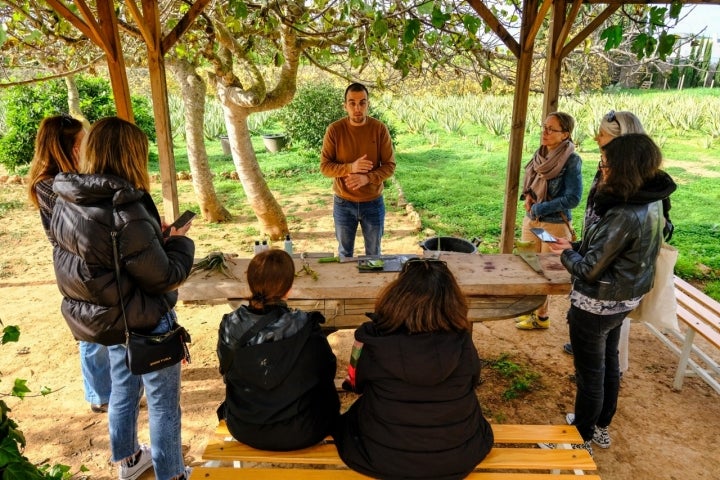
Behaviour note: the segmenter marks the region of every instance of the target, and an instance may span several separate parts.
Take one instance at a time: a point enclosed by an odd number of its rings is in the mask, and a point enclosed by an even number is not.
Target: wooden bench
[[[697,333],[716,348],[720,349],[720,303],[710,297],[687,282],[675,276],[674,283],[678,306],[676,315],[686,328],[685,335],[679,334],[682,341],[682,347],[679,352],[679,361],[674,381],[673,388],[679,391],[682,387],[685,376],[697,375],[705,381],[720,394],[720,367],[717,362],[697,347],[694,343]],[[698,361],[691,359],[690,353],[694,353]],[[705,364],[705,368],[701,367],[701,363]]]
[[[477,480],[489,479],[516,480],[550,480],[584,474],[587,479],[600,480],[598,475],[585,475],[586,471],[597,471],[597,466],[588,452],[582,449],[571,449],[572,444],[582,443],[582,439],[574,426],[562,425],[492,425],[495,438],[494,447],[473,473],[466,478]],[[203,453],[204,466],[193,468],[191,480],[205,479],[212,480],[247,479],[320,480],[366,479],[370,478],[345,467],[331,439],[309,448],[287,452],[274,452],[254,449],[233,439],[229,434],[225,425],[221,423]],[[272,463],[273,467],[243,468],[243,462]],[[536,443],[551,443],[559,446],[555,449],[538,449]],[[323,466],[311,469],[305,466]]]

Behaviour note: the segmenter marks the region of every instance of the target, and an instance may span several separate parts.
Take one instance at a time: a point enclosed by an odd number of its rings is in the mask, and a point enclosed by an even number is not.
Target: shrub
[[[293,100],[283,108],[280,114],[280,118],[288,134],[293,142],[311,148],[321,148],[325,131],[328,125],[344,116],[345,112],[342,106],[344,91],[327,83],[307,85],[299,88]]]
[[[61,80],[52,80],[29,85],[16,86],[8,89],[4,95],[5,114],[5,133],[0,140],[0,161],[9,171],[13,172],[19,167],[31,162],[34,151],[34,142],[38,125],[44,117],[68,112],[68,97],[65,83]],[[112,90],[107,80],[93,77],[77,76],[76,82],[80,97],[80,106],[84,116],[91,123],[100,118],[116,114]],[[149,139],[154,142],[156,138],[154,119],[150,102],[146,97],[133,96],[131,100],[136,124],[147,134]]]

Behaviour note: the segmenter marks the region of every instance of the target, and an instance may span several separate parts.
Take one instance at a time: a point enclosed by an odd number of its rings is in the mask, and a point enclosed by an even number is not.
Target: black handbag
[[[184,327],[175,322],[171,330],[167,333],[146,335],[129,331],[120,284],[120,271],[119,256],[116,237],[116,232],[112,232],[113,250],[119,297],[125,328],[126,364],[133,375],[141,375],[162,369],[184,360],[190,364],[190,356],[187,343],[191,343],[191,337]]]

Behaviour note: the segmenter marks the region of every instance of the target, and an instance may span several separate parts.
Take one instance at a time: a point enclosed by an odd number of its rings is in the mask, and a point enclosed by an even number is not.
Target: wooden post
[[[164,59],[164,52],[162,48],[162,33],[159,18],[158,3],[154,0],[143,0],[142,4],[145,23],[145,30],[149,35],[146,39],[148,55],[148,63],[153,104],[160,173],[163,201],[163,211],[166,222],[171,223],[179,214],[179,204],[177,194],[177,186],[170,120]]]
[[[519,192],[519,180],[526,120],[534,41],[534,37],[529,36],[538,10],[538,0],[527,0],[524,5],[523,10],[522,28],[520,34],[520,51],[518,59],[511,125],[510,140],[506,181],[505,202],[502,223],[500,246],[501,253],[511,253],[513,249]]]

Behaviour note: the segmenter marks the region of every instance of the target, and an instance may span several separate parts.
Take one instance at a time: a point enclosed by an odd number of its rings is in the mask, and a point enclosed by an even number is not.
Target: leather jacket
[[[654,179],[644,185],[639,192],[626,202],[598,191],[593,205],[600,218],[586,228],[582,241],[573,244],[573,248],[563,251],[560,259],[572,276],[573,289],[589,297],[601,300],[628,300],[642,296],[652,288],[656,259],[663,240],[663,216],[662,199],[667,197],[676,189],[676,185],[667,174],[661,172]]]

